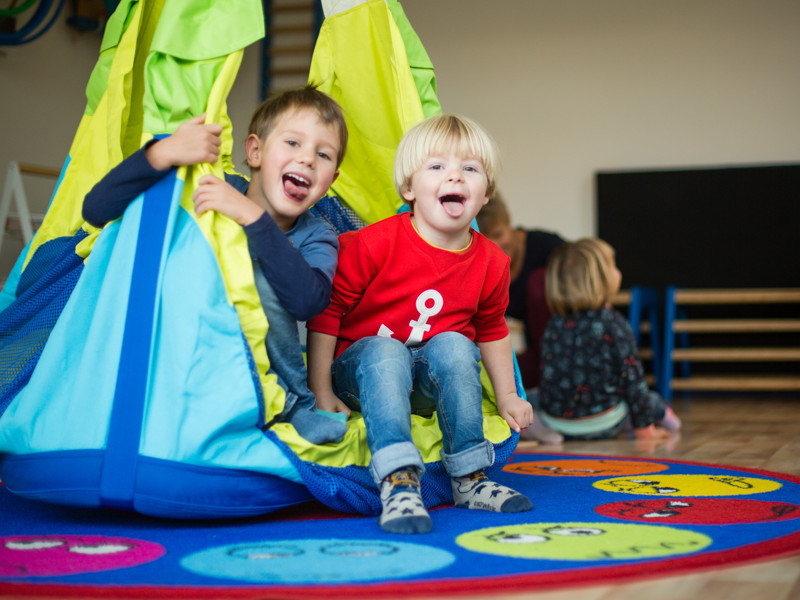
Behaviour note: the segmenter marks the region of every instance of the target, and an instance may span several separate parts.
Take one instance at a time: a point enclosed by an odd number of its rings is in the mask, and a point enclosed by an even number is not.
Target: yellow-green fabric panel
[[[87,103],[84,114],[92,115],[107,87],[109,73],[115,52],[123,34],[129,25],[135,13],[135,9],[139,0],[125,0],[120,2],[106,23],[103,37],[100,47],[100,56],[90,76],[86,89]]]
[[[346,156],[340,168],[340,175],[330,192],[337,196],[367,223],[373,223],[396,213],[402,202],[393,184],[393,164],[397,144],[406,131],[424,118],[421,102],[409,65],[402,37],[385,0],[371,0],[325,19],[316,44],[309,73],[309,82],[319,84],[319,89],[337,100],[343,107],[350,135]]]
[[[221,60],[213,70],[218,72],[210,92],[207,103],[199,112],[206,112],[206,122],[223,123],[221,155],[226,158],[213,164],[206,163],[178,169],[185,182],[181,205],[189,214],[195,216],[199,227],[216,255],[224,282],[228,299],[236,310],[261,380],[267,420],[283,410],[285,395],[275,376],[267,373],[269,366],[265,343],[268,325],[255,284],[253,269],[246,236],[241,226],[227,217],[212,210],[196,218],[192,199],[192,195],[200,178],[206,174],[212,174],[224,180],[225,165],[229,164],[233,141],[230,122],[227,116],[226,98],[233,83],[243,55],[243,50],[237,50]],[[150,117],[162,115],[160,108],[164,103],[154,100],[153,105],[145,104],[145,113]],[[201,77],[191,79],[197,83],[205,80]]]
[[[146,80],[143,104],[144,121],[143,131],[153,133],[172,133],[183,122],[192,117],[203,113],[206,107],[207,93],[219,76],[225,57],[195,61],[185,61],[170,55],[155,52],[148,58],[146,68]]]
[[[331,467],[342,467],[350,465],[367,467],[371,458],[363,418],[360,413],[353,412],[348,420],[348,428],[344,440],[337,444],[314,445],[298,435],[292,426],[287,423],[276,424],[272,429],[280,439],[289,445],[298,457],[305,461]],[[442,438],[435,412],[431,417],[411,416],[413,440],[425,463],[441,461]],[[483,389],[483,426],[486,439],[496,445],[508,439],[510,435],[510,429],[507,423],[498,413],[494,393],[487,372],[482,367],[481,378]]]
[[[190,2],[167,2],[161,15],[159,27],[153,40],[151,51],[166,54],[188,61],[198,61],[221,57],[239,50],[264,37],[265,33],[264,15],[261,2],[252,0],[194,0]]]
[[[404,42],[407,57],[420,99],[425,118],[441,114],[442,110],[437,96],[435,75],[433,65],[419,38],[413,29],[399,2],[395,0],[386,0],[388,8],[389,8]]]
[[[101,45],[100,54],[86,89],[87,106],[70,150],[70,160],[47,214],[26,256],[26,263],[41,245],[53,238],[73,235],[82,226],[90,235],[80,246],[80,255],[87,256],[99,231],[82,221],[81,213],[83,197],[110,169],[135,151],[154,134],[173,132],[179,123],[205,109],[205,94],[215,80],[225,56],[263,37],[264,25],[261,3],[256,0],[220,0],[200,2],[166,2],[162,0],[127,0],[122,2],[109,20]],[[229,155],[222,164],[233,169]],[[230,124],[227,114],[220,120]]]
[[[143,106],[144,118],[143,131],[155,134],[173,132],[180,123],[203,112],[208,100],[208,92],[215,84],[227,57],[264,37],[264,21],[261,3],[256,0],[208,0],[201,2],[170,2],[165,5],[150,44],[146,67]],[[222,98],[222,114],[218,115],[219,121],[229,121]]]

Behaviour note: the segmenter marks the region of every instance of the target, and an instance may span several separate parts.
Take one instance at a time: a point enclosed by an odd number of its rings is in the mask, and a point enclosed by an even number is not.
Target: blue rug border
[[[351,597],[384,597],[400,594],[416,595],[435,593],[496,593],[533,586],[537,589],[563,587],[565,578],[572,585],[585,585],[619,579],[630,581],[643,576],[668,576],[700,569],[727,566],[760,560],[772,560],[800,552],[800,530],[781,536],[768,535],[750,543],[714,549],[690,556],[652,560],[644,559],[617,565],[592,565],[557,569],[546,572],[509,572],[466,578],[436,573],[426,577],[370,583],[327,585],[258,584],[217,579],[203,583],[168,582],[125,585],[109,585],[109,575],[116,572],[18,580],[0,578],[0,588],[20,594],[135,597],[144,594],[154,597],[179,596],[205,597],[218,596],[222,589],[228,597],[259,598],[325,598],[334,593]],[[517,449],[510,462],[530,462],[549,459],[559,460],[602,459],[665,464],[690,473],[709,468],[734,473],[772,478],[789,485],[767,494],[773,499],[800,503],[800,477],[761,469],[650,457],[524,451]],[[314,505],[300,505],[293,510],[276,512],[264,517],[220,524],[201,523],[201,529],[211,526],[221,534],[227,528],[246,530],[249,525],[282,529],[299,522],[284,517],[307,508],[314,510]],[[125,513],[82,510],[81,514],[91,513],[88,521],[101,529],[124,523],[146,535],[147,525],[164,521]],[[17,500],[41,516],[49,511],[63,518],[71,509]],[[335,519],[356,520],[377,538],[392,537],[379,531],[373,518],[343,515]],[[500,525],[504,516],[488,514],[475,519],[469,530]],[[464,511],[447,506],[431,512],[435,523],[446,523],[448,511],[463,522]],[[321,514],[300,522],[313,529],[319,527],[319,518],[327,519],[331,516],[323,506]],[[394,536],[396,540],[439,544],[430,536]],[[581,479],[587,482],[608,477],[556,478],[538,475],[538,480]],[[29,535],[38,531],[5,532],[9,528],[0,524],[0,535]],[[526,476],[504,472],[500,479],[510,483]],[[194,524],[168,521],[172,529],[191,529]],[[83,534],[129,536],[126,532],[107,533],[93,529]],[[765,523],[734,527],[765,530]],[[41,533],[52,532],[52,523],[43,523]],[[504,561],[532,563],[527,559],[507,559],[500,557]],[[535,521],[549,522],[547,515],[537,515]],[[591,518],[596,521],[610,520],[595,514]],[[561,521],[589,520],[571,516]],[[69,584],[76,577],[81,577],[81,583]],[[177,563],[167,571],[181,570]],[[695,529],[720,526],[691,526]],[[531,493],[536,507],[538,498]]]

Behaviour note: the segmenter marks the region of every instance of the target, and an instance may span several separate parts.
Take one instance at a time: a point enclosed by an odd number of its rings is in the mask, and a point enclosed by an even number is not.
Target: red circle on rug
[[[668,525],[675,523],[716,525],[781,521],[800,517],[800,505],[775,501],[750,500],[735,498],[667,498],[661,499],[625,501],[600,505],[595,508],[595,512],[601,515],[624,520]]]

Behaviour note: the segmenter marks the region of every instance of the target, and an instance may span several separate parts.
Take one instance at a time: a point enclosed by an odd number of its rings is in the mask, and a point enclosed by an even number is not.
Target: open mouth
[[[439,201],[448,216],[455,218],[459,217],[465,212],[465,198],[460,195],[453,194],[449,195],[445,195],[439,198]]]
[[[285,193],[292,198],[301,201],[307,197],[311,183],[309,180],[295,173],[288,173],[283,175],[282,179]]]

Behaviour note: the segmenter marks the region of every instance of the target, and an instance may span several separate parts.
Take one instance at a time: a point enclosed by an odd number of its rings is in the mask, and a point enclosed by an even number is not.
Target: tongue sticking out
[[[304,200],[308,194],[308,183],[290,175],[285,175],[283,178],[284,192],[289,196],[299,201]]]
[[[440,199],[441,204],[447,215],[453,218],[457,218],[463,215],[464,211],[465,211],[464,198],[460,196],[445,196]]]

